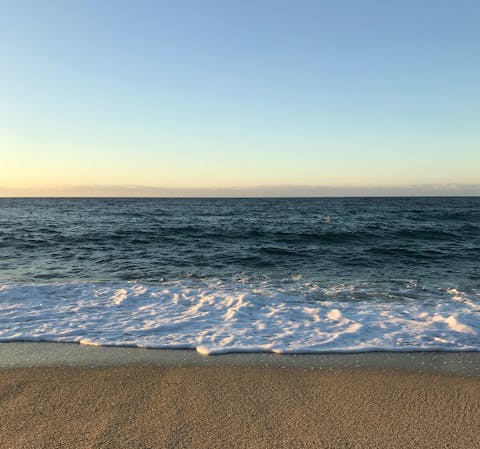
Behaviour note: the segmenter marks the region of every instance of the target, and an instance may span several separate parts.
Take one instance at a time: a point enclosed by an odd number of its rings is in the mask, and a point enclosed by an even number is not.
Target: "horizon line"
[[[473,197],[480,196],[480,184],[463,184],[452,183],[448,184],[431,184],[399,186],[372,186],[368,187],[356,186],[284,185],[240,187],[160,187],[136,185],[102,185],[98,184],[61,186],[57,185],[42,187],[30,187],[16,188],[0,186],[0,198],[7,198],[328,198],[341,197],[345,198],[354,197]]]
[[[182,199],[188,200],[203,199],[219,200],[222,199],[243,200],[252,199],[301,199],[336,199],[359,198],[479,198],[480,194],[468,195],[449,195],[445,194],[433,195],[414,194],[410,195],[337,195],[299,196],[210,196],[125,196],[117,195],[119,196],[95,195],[87,196],[75,195],[68,196],[36,195],[23,195],[25,196],[16,195],[6,196],[0,195],[0,199],[68,199],[119,199],[163,199],[167,200]]]

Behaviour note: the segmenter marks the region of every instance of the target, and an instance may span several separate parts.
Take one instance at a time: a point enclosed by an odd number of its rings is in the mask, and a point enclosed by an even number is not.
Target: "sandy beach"
[[[65,367],[4,368],[0,370],[0,447],[6,448],[322,448],[475,448],[480,442],[480,378],[364,368],[335,369],[247,366],[113,366],[92,368]]]

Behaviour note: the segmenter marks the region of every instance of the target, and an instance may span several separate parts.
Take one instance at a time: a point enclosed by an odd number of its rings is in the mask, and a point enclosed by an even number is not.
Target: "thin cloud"
[[[391,187],[345,187],[323,186],[293,186],[289,185],[281,186],[232,187],[224,188],[171,188],[135,185],[95,185],[73,186],[57,186],[37,188],[10,188],[0,187],[0,197],[7,197],[344,197],[385,196],[480,196],[480,184],[435,184],[431,185],[418,185]]]

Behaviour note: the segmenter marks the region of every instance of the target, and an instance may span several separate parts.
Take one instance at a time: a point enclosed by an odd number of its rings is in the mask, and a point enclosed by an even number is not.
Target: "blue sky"
[[[61,190],[81,186],[138,186],[196,189],[267,186],[397,187],[428,184],[443,185],[480,184],[480,2],[474,1],[190,1],[0,1],[0,186],[6,191],[33,192],[48,188]]]

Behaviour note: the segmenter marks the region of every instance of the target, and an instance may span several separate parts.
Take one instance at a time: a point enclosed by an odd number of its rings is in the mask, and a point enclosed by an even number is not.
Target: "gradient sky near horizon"
[[[311,185],[347,187],[402,186],[417,184],[480,184],[480,1],[280,1],[138,1],[0,0],[0,187],[8,189],[40,189],[53,186],[119,185],[188,188]]]

